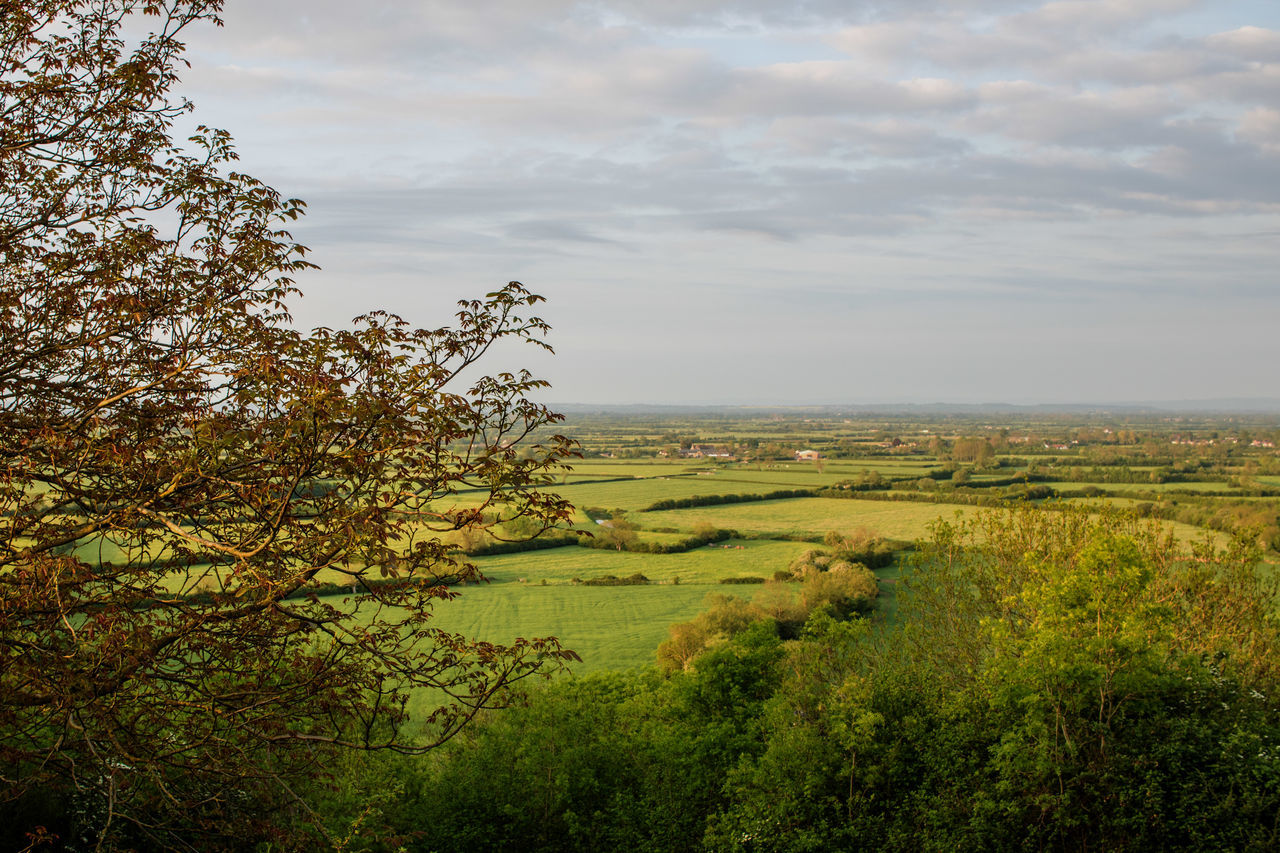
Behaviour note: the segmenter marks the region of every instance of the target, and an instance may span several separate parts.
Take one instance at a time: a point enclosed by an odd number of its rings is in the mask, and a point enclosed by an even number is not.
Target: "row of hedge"
[[[585,579],[575,578],[570,582],[577,584],[589,586],[614,586],[637,585],[648,585],[651,581],[640,572],[626,577],[619,577],[612,575],[605,575],[598,577]]]
[[[779,490],[763,494],[748,493],[744,494],[707,495],[685,498],[660,500],[644,508],[641,512],[649,512],[738,503],[808,497],[815,497],[819,490],[815,489],[794,489],[790,490]]]
[[[599,549],[616,549],[636,553],[669,554],[686,552],[715,542],[719,542],[736,537],[736,530],[718,529],[704,534],[693,534],[683,539],[672,542],[644,541],[637,539],[619,541],[600,538],[592,538],[584,536],[577,542],[578,546]]]
[[[484,556],[505,554],[569,546],[579,544],[580,535],[572,532],[555,535],[543,535],[532,539],[509,541],[488,540],[465,550],[467,556]]]

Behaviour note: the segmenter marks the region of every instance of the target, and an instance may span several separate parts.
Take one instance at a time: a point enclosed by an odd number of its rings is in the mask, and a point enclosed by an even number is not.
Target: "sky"
[[[561,402],[785,405],[920,402],[1058,403],[1280,396],[1280,3],[1272,0],[662,0],[397,0],[228,0],[222,28],[191,30],[180,93],[197,104],[193,120],[232,132],[245,170],[310,206],[293,231],[322,269],[300,278],[299,325],[343,325],[369,309],[391,310],[424,327],[445,323],[455,303],[517,280],[548,299],[538,312],[551,323],[554,358],[526,350],[496,353],[494,371],[526,366],[553,384],[545,398]]]

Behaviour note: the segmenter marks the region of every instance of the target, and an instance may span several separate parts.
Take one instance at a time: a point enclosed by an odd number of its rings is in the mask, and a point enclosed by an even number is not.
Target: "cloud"
[[[1280,110],[1264,107],[1258,107],[1248,111],[1242,116],[1236,132],[1236,136],[1253,144],[1270,154],[1280,154]]]
[[[1244,60],[1263,62],[1280,62],[1280,31],[1250,25],[1211,35],[1205,39],[1206,46],[1213,50],[1232,55]]]
[[[312,216],[297,229],[336,278],[370,276],[390,301],[419,299],[412,282],[423,270],[471,281],[491,276],[551,281],[566,302],[564,334],[603,370],[611,364],[593,330],[592,309],[660,324],[669,304],[736,305],[751,341],[711,336],[740,362],[776,315],[800,322],[805,308],[853,325],[861,305],[889,325],[912,326],[912,310],[958,353],[970,344],[947,324],[962,321],[998,333],[998,316],[1029,324],[1046,304],[1078,306],[1071,318],[1104,339],[1116,323],[1088,317],[1167,295],[1190,306],[1175,327],[1184,328],[1220,293],[1264,309],[1280,308],[1266,271],[1280,267],[1280,244],[1271,239],[1280,210],[1280,30],[1244,0],[792,0],[533,0],[514,4],[365,2],[280,0],[228,6],[226,30],[191,37],[194,66],[184,80],[203,117],[232,130],[253,171],[312,201]],[[640,346],[625,323],[605,336],[613,353]],[[352,290],[333,283],[307,285],[345,307]],[[657,354],[646,387],[659,388],[674,363]],[[847,355],[872,359],[875,349],[859,342]],[[813,337],[838,349],[843,331]],[[568,380],[589,389],[589,369]],[[877,345],[893,346],[893,334],[876,332]],[[1229,349],[1229,335],[1205,332]]]

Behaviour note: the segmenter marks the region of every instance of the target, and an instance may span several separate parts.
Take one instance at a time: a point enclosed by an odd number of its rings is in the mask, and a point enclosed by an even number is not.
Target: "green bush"
[[[611,586],[644,585],[649,584],[650,580],[646,576],[641,573],[637,573],[622,578],[612,575],[606,575],[594,578],[589,578],[581,581],[581,585],[594,586]]]

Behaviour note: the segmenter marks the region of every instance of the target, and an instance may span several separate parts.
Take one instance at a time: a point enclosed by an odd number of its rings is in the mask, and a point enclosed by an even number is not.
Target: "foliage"
[[[535,538],[509,541],[486,539],[464,549],[468,556],[489,556],[572,546],[581,544],[583,537],[572,533],[563,534],[544,534]]]
[[[614,575],[603,575],[598,577],[590,578],[581,581],[584,585],[607,586],[617,586],[644,585],[650,583],[649,579],[644,575],[640,573],[636,573],[626,577],[618,577]]]
[[[733,596],[708,596],[709,609],[690,621],[670,625],[668,639],[657,648],[658,665],[666,672],[696,668],[701,654],[759,623],[771,625],[782,638],[793,638],[816,612],[843,619],[870,612],[878,594],[878,580],[863,566],[837,561],[820,551],[810,550],[795,560],[785,580],[751,576],[722,578],[721,584],[760,584],[749,605]]]
[[[904,577],[900,619],[892,626],[836,618],[829,607],[817,607],[790,641],[755,606],[721,594],[698,618],[674,627],[660,654],[667,676],[651,672],[555,683],[531,696],[528,707],[490,716],[429,762],[399,777],[408,804],[391,827],[405,838],[423,832],[422,849],[470,849],[708,851],[1273,849],[1280,838],[1274,805],[1280,795],[1280,707],[1277,702],[1276,591],[1255,571],[1257,551],[1244,544],[1223,551],[1205,543],[1192,552],[1132,517],[1027,510],[938,525]]]
[[[543,344],[546,324],[525,312],[541,300],[516,283],[460,307],[455,328],[419,329],[382,311],[365,315],[351,330],[294,331],[286,311],[295,275],[311,265],[285,229],[304,207],[230,167],[236,156],[226,133],[202,128],[183,148],[169,140],[169,127],[190,105],[171,100],[186,26],[215,19],[221,0],[177,0],[171,3],[50,1],[3,4],[0,25],[0,449],[0,794],[15,832],[24,803],[65,802],[61,832],[120,845],[168,845],[178,833],[207,849],[272,832],[272,809],[293,805],[287,782],[320,770],[334,745],[420,749],[445,741],[481,708],[503,703],[515,681],[572,656],[552,640],[520,641],[508,647],[468,641],[431,627],[432,606],[452,596],[442,582],[476,576],[440,536],[503,518],[529,517],[540,530],[567,516],[568,505],[535,487],[549,480],[573,446],[559,435],[533,446],[525,438],[559,418],[527,397],[545,384],[524,372],[480,375],[472,367],[499,339]],[[412,743],[403,733],[408,693],[435,688],[445,700]],[[301,596],[322,572],[340,574],[360,593],[338,601]],[[131,47],[132,14],[144,14],[155,30]],[[460,489],[479,489],[480,500],[458,505],[450,497]]]
[[[834,558],[851,563],[858,563],[872,569],[888,566],[893,560],[893,546],[867,528],[863,527],[849,533],[833,530],[828,532],[824,538],[824,544],[833,549]]]
[[[853,636],[840,624],[813,625],[789,656],[788,679],[766,709],[770,739],[760,758],[733,773],[734,804],[709,824],[708,847],[727,850],[962,849],[1269,849],[1278,838],[1272,802],[1280,789],[1280,709],[1275,701],[1276,598],[1257,582],[1255,551],[1200,552],[1194,598],[1214,613],[1198,621],[1219,626],[1214,636],[1186,627],[1188,564],[1169,540],[1127,518],[1027,512],[937,528],[900,597],[899,627],[880,638]],[[1233,625],[1225,610],[1243,603],[1237,584],[1258,604]]]
[[[780,646],[772,630],[747,630],[709,654],[700,670],[664,679],[638,674],[614,674],[565,682],[532,694],[528,705],[489,717],[448,747],[419,782],[416,806],[405,829],[421,832],[420,850],[593,851],[603,849],[647,851],[690,851],[699,849],[706,818],[724,804],[720,781],[734,764],[757,749],[761,738],[752,721],[777,684]]]
[[[642,512],[648,512],[748,502],[768,501],[804,497],[813,497],[817,491],[813,489],[791,489],[789,490],[777,490],[762,494],[735,494],[707,495],[659,500],[644,508]]]
[[[760,620],[761,614],[757,608],[734,596],[714,592],[705,598],[707,609],[688,622],[673,624],[668,630],[669,638],[657,647],[657,656],[660,667],[667,672],[692,669],[694,660],[710,647],[730,640]]]
[[[695,524],[693,533],[684,537],[662,541],[639,538],[640,528],[619,512],[600,530],[589,536],[581,535],[576,542],[580,547],[638,553],[667,554],[684,553],[717,542],[722,542],[734,536],[736,532],[705,523]]]

